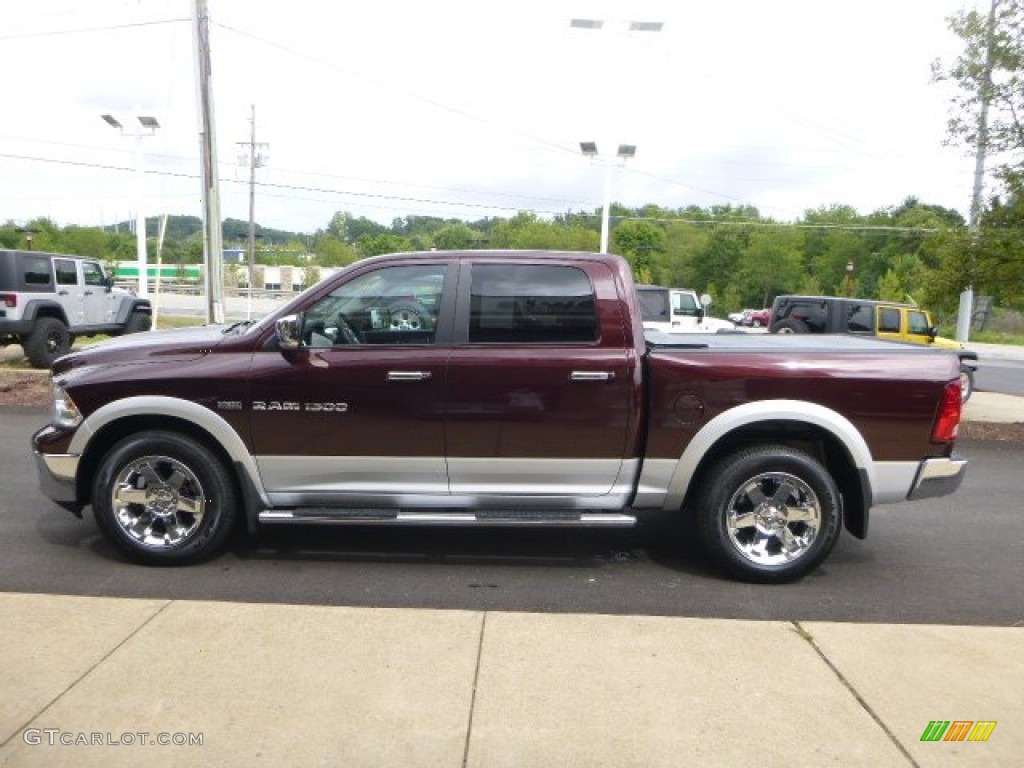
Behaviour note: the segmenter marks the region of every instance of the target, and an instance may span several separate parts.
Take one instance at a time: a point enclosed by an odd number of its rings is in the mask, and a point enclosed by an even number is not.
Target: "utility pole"
[[[986,43],[985,64],[979,89],[980,108],[979,112],[973,187],[969,218],[969,227],[971,242],[968,256],[973,262],[974,256],[973,250],[977,247],[979,221],[981,212],[985,165],[989,133],[988,128],[988,114],[991,98],[992,82],[992,71],[994,67],[994,39],[998,0],[991,0],[990,10],[986,31]],[[961,342],[968,342],[973,308],[973,285],[969,284],[960,295],[956,333],[956,339]]]
[[[194,46],[196,55],[197,95],[200,117],[200,137],[202,166],[201,181],[201,198],[203,203],[205,284],[207,297],[207,323],[224,323],[223,288],[223,266],[222,224],[220,215],[219,184],[211,77],[209,18],[206,0],[194,0],[193,11]]]
[[[256,135],[255,124],[255,108],[252,104],[250,121],[251,125],[250,138],[248,145],[248,163],[250,172],[249,183],[249,218],[248,241],[248,286],[247,319],[251,319],[252,313],[252,299],[254,287],[255,263],[255,191],[256,169],[264,166],[266,157],[257,150],[268,146],[265,142],[257,143],[255,139]],[[246,142],[237,142],[241,146],[246,146]]]

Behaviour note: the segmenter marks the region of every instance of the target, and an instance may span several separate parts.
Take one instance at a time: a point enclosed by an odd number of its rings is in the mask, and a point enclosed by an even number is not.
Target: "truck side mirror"
[[[931,326],[928,330],[928,334],[930,341],[934,342],[939,330],[937,326]]]
[[[302,314],[295,314],[282,317],[277,320],[275,324],[275,334],[280,349],[285,350],[294,350],[299,348],[301,340]]]
[[[103,279],[103,286],[107,289],[108,293],[113,288],[114,284],[114,277],[111,275],[106,275]]]

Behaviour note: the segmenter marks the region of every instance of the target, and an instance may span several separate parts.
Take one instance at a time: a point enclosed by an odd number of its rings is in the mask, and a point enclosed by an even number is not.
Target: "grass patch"
[[[205,325],[205,318],[196,316],[177,316],[158,314],[157,330],[163,330]]]
[[[970,335],[970,340],[975,342],[1024,346],[1024,334],[995,331],[973,331]]]

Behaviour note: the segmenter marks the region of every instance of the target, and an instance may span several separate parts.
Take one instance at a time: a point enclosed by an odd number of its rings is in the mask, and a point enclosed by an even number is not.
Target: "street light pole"
[[[613,166],[611,159],[601,157],[604,169],[600,249],[603,254],[609,252],[611,191]],[[661,32],[664,25],[661,21],[630,21],[624,22],[610,21],[610,27],[622,27],[626,33],[641,32]],[[606,19],[571,18],[569,27],[582,30],[599,31],[605,28]],[[596,142],[581,142],[580,147],[583,154],[591,158],[592,163],[598,161],[599,155]],[[623,165],[625,161],[635,156],[636,145],[619,145],[617,155],[620,161],[618,165]],[[611,56],[604,56],[606,70],[601,80],[606,87],[611,75]]]
[[[135,171],[136,229],[136,238],[139,280],[138,285],[138,296],[143,297],[148,296],[148,271],[146,241],[145,215],[142,204],[143,177],[142,160],[142,139],[147,136],[152,136],[160,126],[156,118],[149,116],[137,116],[142,129],[132,132],[128,131],[116,118],[109,114],[105,114],[100,117],[111,126],[119,130],[122,136],[134,138],[133,159]]]
[[[590,157],[592,162],[600,161],[604,168],[600,247],[600,253],[609,253],[611,190],[613,163],[609,158],[601,158],[596,142],[580,142],[581,153],[585,156]],[[618,145],[617,158],[621,161],[618,165],[624,165],[625,161],[634,157],[636,152],[636,145]]]

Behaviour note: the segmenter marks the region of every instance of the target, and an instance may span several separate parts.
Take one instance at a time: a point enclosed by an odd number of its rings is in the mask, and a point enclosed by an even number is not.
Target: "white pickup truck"
[[[637,290],[644,329],[670,333],[714,333],[720,330],[735,330],[734,324],[728,321],[709,317],[704,304],[698,298],[696,293],[691,290],[648,285],[637,285]]]

